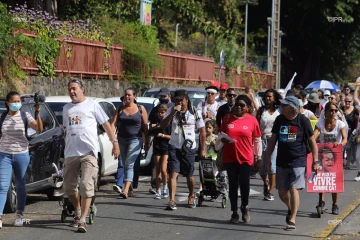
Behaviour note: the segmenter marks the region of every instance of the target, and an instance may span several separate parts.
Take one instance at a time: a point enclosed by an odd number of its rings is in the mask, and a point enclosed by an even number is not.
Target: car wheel
[[[102,161],[101,156],[98,156],[98,171],[97,180],[95,188],[95,192],[96,192],[100,191],[101,181],[101,173]]]
[[[60,196],[54,196],[54,190],[56,189],[52,188],[48,188],[50,189],[46,189],[45,193],[46,193],[48,200],[53,201],[61,201],[62,197]]]
[[[12,176],[12,177],[9,189],[7,195],[7,200],[4,208],[4,212],[7,213],[15,213],[17,209],[17,196],[15,183],[14,176]]]

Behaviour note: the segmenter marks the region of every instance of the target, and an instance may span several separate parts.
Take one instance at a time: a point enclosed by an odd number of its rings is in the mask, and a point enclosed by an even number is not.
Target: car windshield
[[[140,105],[143,105],[146,109],[148,116],[154,106],[154,104],[152,103],[148,103],[136,102]],[[117,108],[120,106],[124,105],[123,104],[122,102],[112,102],[115,106]]]
[[[188,90],[188,95],[193,106],[196,107],[201,102],[205,101],[206,93],[205,91],[202,91]],[[158,98],[159,91],[149,91],[144,94],[144,97],[151,97]],[[174,92],[170,92],[173,94],[174,94]]]
[[[63,126],[63,107],[68,103],[66,102],[47,102],[47,103],[49,106],[53,111],[57,119],[61,126],[62,124]]]

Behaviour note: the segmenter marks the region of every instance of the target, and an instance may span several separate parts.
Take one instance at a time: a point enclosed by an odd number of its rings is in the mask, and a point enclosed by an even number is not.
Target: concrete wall
[[[67,86],[69,78],[51,78],[45,77],[31,76],[24,83],[26,88],[25,93],[32,93],[39,92],[47,96],[59,96],[68,95]],[[85,92],[87,96],[98,97],[103,98],[114,97],[118,97],[123,95],[125,89],[132,86],[127,82],[115,80],[96,80],[92,79],[92,80],[87,79],[82,81],[85,87]],[[154,81],[153,83],[149,84],[149,87],[179,87],[183,86],[194,87],[202,87],[202,85],[186,84],[180,84],[157,82]],[[141,93],[141,88],[137,90]]]

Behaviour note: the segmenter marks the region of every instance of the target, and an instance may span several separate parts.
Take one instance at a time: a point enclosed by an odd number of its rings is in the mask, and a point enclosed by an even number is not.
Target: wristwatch
[[[317,164],[320,165],[320,162],[318,161],[314,161],[313,164]]]
[[[110,140],[111,143],[114,143],[119,141],[116,139],[114,140]]]

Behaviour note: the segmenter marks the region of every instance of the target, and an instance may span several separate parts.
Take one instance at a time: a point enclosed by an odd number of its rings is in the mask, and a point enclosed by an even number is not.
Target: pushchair
[[[56,172],[57,173],[53,174],[53,179],[55,186],[54,196],[57,197],[62,197],[61,201],[59,201],[59,205],[62,207],[61,218],[61,222],[64,223],[67,217],[72,217],[72,219],[75,215],[75,209],[73,205],[69,199],[68,196],[66,196],[62,187],[63,185],[63,175],[62,170],[58,170],[57,166],[53,163],[53,167],[55,168]],[[95,196],[93,196],[92,199],[88,216],[88,224],[93,224],[97,211],[97,209],[94,202],[95,200]],[[80,178],[79,176],[78,180],[79,182]]]
[[[205,200],[205,196],[210,197],[210,201],[217,200],[220,196],[222,197],[221,204],[222,208],[226,207],[228,193],[227,188],[228,186],[226,173],[222,172],[218,172],[215,160],[209,159],[205,159],[203,160],[199,160],[199,164],[200,180],[202,184],[203,188],[198,197],[198,206],[201,206],[204,200]]]

